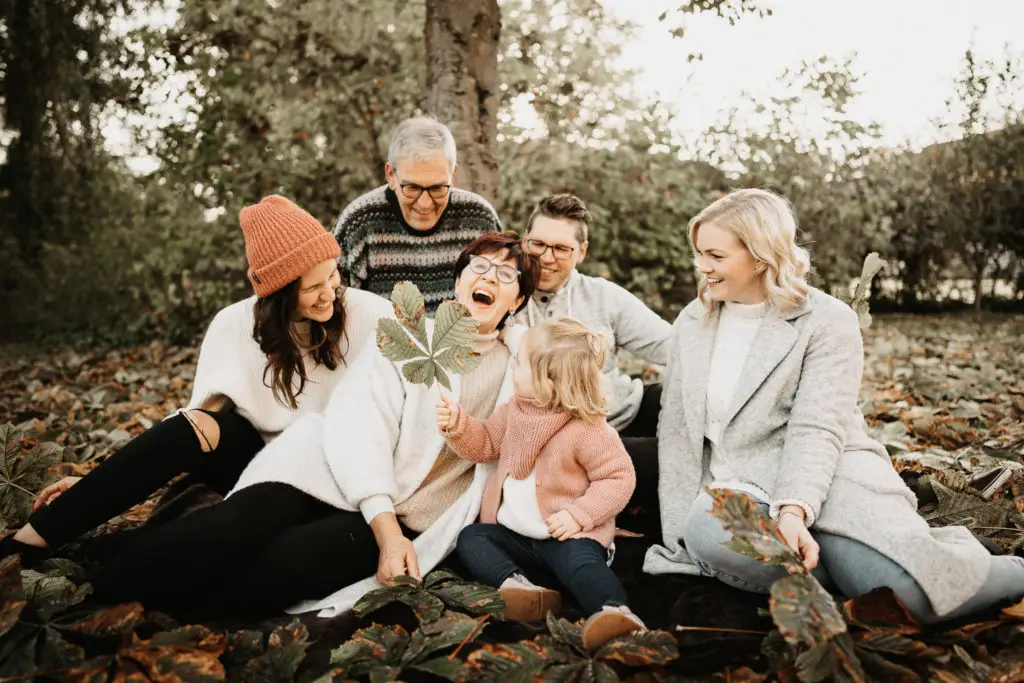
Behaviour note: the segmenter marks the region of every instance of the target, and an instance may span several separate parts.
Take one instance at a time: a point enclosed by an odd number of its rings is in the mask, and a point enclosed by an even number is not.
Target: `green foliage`
[[[24,447],[22,434],[12,423],[0,425],[0,529],[19,527],[24,524],[33,509],[37,492],[57,479],[51,469],[62,461],[64,449],[56,443],[36,443],[30,448]]]
[[[275,628],[265,640],[261,632],[241,631],[228,635],[198,624],[178,627],[160,614],[147,614],[140,603],[126,603],[107,608],[86,608],[81,603],[91,593],[88,583],[78,587],[62,574],[72,568],[65,559],[61,565],[43,572],[21,569],[17,556],[0,562],[0,594],[4,599],[0,612],[0,672],[1,676],[50,677],[71,681],[101,682],[127,680],[223,681],[230,666],[229,681],[283,683],[293,681],[306,655],[309,637],[305,627],[295,619],[288,625]]]
[[[615,667],[653,668],[665,665],[680,657],[676,641],[670,634],[660,631],[648,631],[614,639],[595,652],[590,652],[582,646],[582,623],[572,624],[549,613],[547,617],[548,635],[538,636],[532,640],[509,644],[504,643],[484,646],[470,654],[460,675],[460,681],[524,681],[535,680],[612,682],[620,680]]]
[[[244,248],[238,227],[205,220],[200,205],[183,203],[178,193],[156,179],[136,179],[122,170],[113,178],[100,205],[105,213],[99,226],[75,235],[73,239],[42,245],[40,266],[22,270],[10,288],[0,294],[0,304],[12,313],[11,326],[4,325],[4,335],[24,335],[27,331],[63,342],[67,340],[95,343],[118,343],[155,337],[191,344],[221,306],[248,294],[244,276]]]
[[[370,680],[395,680],[404,671],[410,669],[427,670],[451,680],[494,681],[527,679],[542,672],[554,680],[619,680],[613,665],[638,668],[662,666],[678,658],[678,649],[672,635],[658,631],[644,632],[612,640],[595,653],[588,652],[582,643],[582,625],[547,615],[547,627],[550,634],[513,644],[487,645],[471,654],[464,665],[454,657],[430,658],[438,651],[474,640],[487,616],[504,611],[504,603],[495,588],[463,580],[448,571],[436,571],[427,576],[421,584],[408,577],[398,577],[397,584],[368,592],[355,606],[356,614],[365,615],[393,602],[401,602],[413,609],[420,621],[420,627],[410,635],[399,626],[375,626],[357,632],[353,638],[332,653],[332,664],[335,668],[326,680],[339,680],[343,677],[369,676]],[[479,615],[477,620],[459,613]]]
[[[295,680],[295,676],[305,657],[309,642],[309,636],[306,627],[294,618],[288,625],[275,628],[267,638],[265,646],[262,642],[262,635],[255,639],[246,636],[250,632],[242,632],[242,636],[231,639],[232,647],[243,652],[251,658],[242,667],[236,679],[244,683],[253,682],[278,682],[283,683]]]
[[[771,616],[786,645],[787,654],[775,658],[780,661],[793,662],[798,678],[805,683],[810,683],[828,679],[862,681],[864,676],[848,634],[846,621],[829,594],[804,566],[799,557],[784,541],[777,527],[751,498],[725,489],[708,489],[714,503],[711,512],[733,536],[726,545],[732,550],[769,565],[784,567],[790,575],[776,581],[771,587],[770,606]]]
[[[377,344],[383,355],[394,362],[402,362],[402,373],[410,383],[431,386],[435,380],[451,391],[451,383],[445,371],[463,375],[479,365],[481,357],[472,351],[471,345],[477,334],[478,325],[464,305],[456,301],[445,301],[438,308],[435,315],[432,343],[428,343],[424,298],[414,283],[404,281],[396,284],[391,297],[397,320],[383,318],[378,321],[376,333]]]
[[[39,267],[43,245],[68,241],[102,224],[117,209],[100,200],[116,181],[104,145],[101,114],[112,105],[124,113],[131,110],[130,85],[118,68],[120,43],[109,19],[116,15],[129,19],[156,4],[151,0],[86,0],[70,3],[54,3],[43,0],[12,0],[0,6],[0,23],[3,27],[0,54],[3,94],[0,100],[6,147],[0,169],[0,228],[12,236],[22,257],[29,266]]]
[[[8,633],[17,622],[23,609],[27,603],[21,581],[20,570],[20,559],[16,556],[10,556],[0,561],[0,637]]]
[[[775,524],[769,519],[749,497],[736,495],[724,489],[706,489],[714,500],[712,512],[733,535],[726,545],[731,550],[772,566],[781,566],[791,571],[800,571],[802,563],[799,557],[786,543]]]
[[[91,590],[87,584],[79,588],[59,574],[47,574],[21,569],[19,559],[12,557],[4,560],[0,567],[0,590],[12,598],[12,603],[4,605],[0,618],[5,630],[0,646],[0,675],[15,676],[66,668],[82,661],[86,655],[83,649],[65,639],[64,635],[74,623],[74,618],[62,615],[83,600]]]
[[[430,573],[421,583],[410,577],[395,577],[396,585],[379,588],[365,594],[354,606],[356,614],[364,616],[396,601],[405,604],[411,608],[423,624],[440,619],[446,609],[454,610],[476,616],[504,612],[504,602],[495,588],[478,583],[464,580],[450,572],[440,570]]]
[[[399,680],[401,674],[410,670],[424,671],[451,680],[457,680],[461,667],[461,661],[453,657],[437,656],[439,652],[472,641],[482,632],[483,620],[470,618],[459,614],[454,614],[422,624],[409,635],[400,625],[390,627],[377,625],[357,631],[350,640],[331,653],[332,671],[317,681],[343,680],[359,676],[367,676],[371,682]]]
[[[780,547],[781,538],[776,527],[750,498],[722,489],[711,490],[714,501],[712,512],[735,537],[727,546],[736,551],[770,565],[784,566],[790,574],[776,581],[771,587],[770,612],[777,628],[763,640],[761,650],[779,680],[797,679],[805,683],[830,680],[841,681],[897,680],[911,682],[929,680],[990,680],[996,667],[984,651],[969,640],[980,634],[1006,628],[1001,637],[1009,637],[1013,621],[1024,617],[1024,602],[1003,611],[1002,620],[983,622],[944,632],[924,632],[889,588],[881,588],[844,603],[840,608],[789,548]],[[1001,671],[1016,673],[1020,668],[1010,662]],[[951,667],[958,672],[955,676],[947,674]]]
[[[10,137],[0,189],[0,248],[19,254],[0,277],[6,337],[60,336],[94,342],[163,338],[192,342],[217,309],[247,294],[237,210],[271,192],[283,192],[329,225],[349,200],[381,183],[387,139],[395,123],[425,106],[425,3],[390,0],[313,0],[291,8],[226,0],[183,0],[169,25],[140,22],[156,1],[92,0],[70,5],[14,0],[4,10],[9,26],[33,26],[0,46],[10,96],[2,104]],[[963,119],[941,135],[952,140],[921,151],[880,149],[880,129],[853,119],[859,78],[853,61],[816,60],[784,73],[773,96],[738,109],[694,146],[682,146],[671,125],[678,112],[641,96],[630,86],[634,74],[615,65],[622,46],[637,29],[590,0],[504,1],[498,54],[502,104],[497,147],[502,194],[491,198],[506,226],[521,229],[536,200],[546,192],[573,192],[586,200],[595,218],[584,272],[611,277],[668,317],[688,302],[696,290],[684,225],[701,208],[734,186],[768,186],[793,199],[820,285],[843,295],[867,254],[876,250],[886,265],[871,295],[911,309],[942,298],[1020,298],[1024,292],[1020,198],[1024,193],[1024,133],[1012,93],[1020,91],[1018,64],[966,57],[951,105]],[[699,13],[726,21],[771,20],[771,3],[742,0],[681,2],[661,18],[684,41],[687,21]],[[130,129],[135,152],[160,163],[148,176],[135,175],[104,150],[101,129],[113,117]],[[537,113],[538,129],[522,130],[513,114],[527,104]],[[418,380],[430,381],[436,366],[422,361],[409,369]]]

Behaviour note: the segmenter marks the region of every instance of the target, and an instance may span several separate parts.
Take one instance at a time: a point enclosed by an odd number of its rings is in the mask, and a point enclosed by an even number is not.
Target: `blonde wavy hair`
[[[544,408],[568,412],[574,417],[596,424],[605,414],[605,398],[601,380],[601,372],[609,346],[607,338],[591,331],[579,321],[567,316],[546,321],[531,328],[524,339],[526,343],[534,393],[533,401]]]
[[[709,205],[689,222],[689,242],[696,260],[697,256],[696,242],[697,234],[701,226],[713,224],[734,234],[755,259],[764,265],[761,277],[770,306],[784,313],[792,311],[803,303],[810,289],[806,279],[811,267],[808,251],[796,243],[797,221],[792,205],[785,197],[763,189],[740,189],[729,193]],[[707,309],[705,321],[711,316],[717,304],[707,298],[708,286],[706,278],[700,277],[697,290],[698,297]]]

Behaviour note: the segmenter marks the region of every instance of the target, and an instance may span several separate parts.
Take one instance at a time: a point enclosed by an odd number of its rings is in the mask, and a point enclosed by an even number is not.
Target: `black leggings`
[[[627,508],[643,507],[656,510],[658,506],[658,458],[657,429],[661,404],[662,384],[649,384],[644,387],[643,395],[639,409],[633,420],[619,433],[624,445],[632,460],[636,474],[636,487]]]
[[[211,615],[234,614],[267,616],[307,599],[319,599],[376,572],[379,552],[371,529],[360,512],[341,511],[289,485],[270,481],[244,488],[226,500],[170,522],[147,533],[95,572],[92,582],[97,597],[114,602],[138,600],[149,606],[175,613],[203,608]],[[416,535],[403,528],[408,538]]]
[[[204,411],[216,420],[221,431],[217,449],[204,453],[200,439],[187,419],[179,414],[161,422],[128,443],[51,503],[35,512],[28,521],[52,549],[59,547],[141,502],[179,475],[187,472],[223,496],[232,488],[247,465],[264,444],[261,435],[246,419],[233,412],[219,413]]]
[[[662,385],[658,383],[644,385],[641,402],[637,412],[632,421],[620,431],[620,436],[625,438],[642,437],[656,437],[661,405]]]

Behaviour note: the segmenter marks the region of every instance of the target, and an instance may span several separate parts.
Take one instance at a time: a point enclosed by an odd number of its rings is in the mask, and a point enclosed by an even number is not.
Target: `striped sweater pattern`
[[[501,229],[496,211],[483,197],[462,189],[452,188],[449,203],[435,227],[428,231],[416,231],[403,219],[396,194],[384,185],[365,194],[350,203],[338,217],[333,233],[342,250],[341,263],[351,286],[389,297],[395,284],[403,280],[413,282],[424,295],[427,311],[431,316],[442,301],[455,298],[454,283],[454,265],[463,248],[471,241],[483,234]]]

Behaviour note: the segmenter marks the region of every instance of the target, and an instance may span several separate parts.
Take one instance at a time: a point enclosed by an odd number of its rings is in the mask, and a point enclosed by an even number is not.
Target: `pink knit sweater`
[[[613,540],[616,515],[627,505],[635,486],[634,468],[617,432],[602,419],[596,424],[570,418],[568,414],[544,409],[517,397],[513,397],[485,420],[478,420],[460,410],[455,427],[448,432],[449,445],[462,457],[475,462],[498,462],[497,471],[487,484],[481,506],[480,521],[486,523],[496,523],[505,478],[526,479],[535,468],[537,503],[544,519],[564,508],[580,523],[583,529],[572,538],[590,538],[608,547]]]

